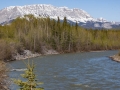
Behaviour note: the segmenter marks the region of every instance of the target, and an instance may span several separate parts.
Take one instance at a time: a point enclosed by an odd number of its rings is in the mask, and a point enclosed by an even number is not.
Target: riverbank
[[[28,50],[24,50],[22,54],[17,53],[13,55],[13,57],[12,61],[20,60],[24,60],[30,58],[38,57],[43,55],[47,55],[60,54],[60,53],[55,50],[51,49],[49,50],[45,48],[44,49],[42,52],[43,53],[35,53],[37,52],[33,53],[32,51]],[[101,52],[106,50],[102,50],[100,51],[88,51],[89,52]],[[84,52],[85,52],[85,51],[81,51]],[[10,61],[12,60],[7,60]],[[86,51],[86,52],[87,52],[87,51]]]
[[[110,56],[111,59],[117,62],[120,62],[120,57],[117,53],[117,55]]]
[[[56,54],[60,54],[58,52],[52,49],[48,50],[46,49],[41,53],[35,53],[37,52],[33,53],[32,51],[28,50],[24,50],[22,54],[17,53],[13,55],[13,59],[11,59],[14,61],[18,60],[22,60],[30,58],[38,57],[42,55],[47,55]],[[9,61],[9,60],[8,59],[8,61]],[[11,60],[10,60],[10,61],[11,61]]]
[[[24,50],[22,54],[17,53],[13,55],[13,56],[12,60],[7,60],[8,62],[11,61],[24,60],[30,58],[39,57],[40,56],[47,55],[60,54],[64,52],[58,52],[55,50],[51,49],[43,48],[42,53],[38,53],[34,52],[34,54],[32,51],[28,50]],[[78,51],[81,52],[103,52],[108,50],[97,50],[95,51]],[[113,56],[109,57],[113,59],[114,57]],[[116,58],[115,57],[115,59],[116,59]]]
[[[44,56],[45,55],[61,54],[61,53],[65,53],[65,52],[59,52],[53,49],[47,49],[46,47],[42,47],[42,51],[40,53],[37,53],[37,52],[33,52],[29,50],[24,50],[21,53],[15,52],[12,54],[12,58],[7,60],[6,60],[6,62],[10,62],[10,61],[25,60],[25,59],[29,59],[29,58],[35,58],[35,57]],[[76,52],[77,53],[77,52],[103,52],[108,50],[93,50],[93,51],[91,50],[91,51],[78,51]],[[72,52],[66,52],[66,53],[72,53]],[[75,53],[75,52],[74,52]],[[112,57],[111,58],[112,58]]]
[[[7,81],[8,79],[7,80],[8,76],[7,78],[7,72],[6,63],[2,61],[0,61],[0,89],[3,90],[10,90],[8,88],[9,82]]]

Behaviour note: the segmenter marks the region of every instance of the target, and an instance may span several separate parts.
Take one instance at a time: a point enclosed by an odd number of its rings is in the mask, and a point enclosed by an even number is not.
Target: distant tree
[[[76,32],[78,29],[78,24],[76,20],[75,26]]]
[[[67,19],[68,18],[64,17],[63,22],[63,28],[66,29],[67,25]]]

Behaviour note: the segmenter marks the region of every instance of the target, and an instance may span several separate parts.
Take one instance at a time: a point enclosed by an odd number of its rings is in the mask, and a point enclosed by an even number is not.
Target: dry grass
[[[9,90],[8,87],[7,75],[6,70],[7,72],[6,65],[3,61],[0,61],[0,90]]]
[[[119,51],[118,56],[120,56],[120,52]]]

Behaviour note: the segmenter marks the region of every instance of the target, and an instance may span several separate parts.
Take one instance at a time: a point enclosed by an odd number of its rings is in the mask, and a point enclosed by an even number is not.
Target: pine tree
[[[78,24],[76,20],[75,27],[76,32],[78,29]]]
[[[27,69],[24,74],[20,75],[24,78],[28,80],[26,82],[19,79],[14,79],[14,83],[16,83],[19,87],[20,85],[20,90],[45,90],[41,87],[38,87],[39,84],[43,84],[41,83],[37,83],[36,76],[34,72],[35,65],[33,63],[31,64],[30,65],[28,61],[27,68]]]

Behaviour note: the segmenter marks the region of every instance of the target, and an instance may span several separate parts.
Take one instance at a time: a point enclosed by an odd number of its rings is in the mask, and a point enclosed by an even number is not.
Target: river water
[[[38,82],[39,81],[45,83],[41,86],[46,90],[120,90],[120,63],[113,61],[108,57],[115,54],[119,52],[117,51],[101,51],[99,52],[92,52],[76,53],[64,54],[56,55],[42,56],[35,58],[29,60],[34,60],[34,62],[36,66],[35,72],[37,75]],[[22,68],[26,68],[24,62],[22,61],[15,61],[9,63],[11,67],[15,68],[16,69]],[[20,74],[25,73],[22,71],[13,71],[8,75],[12,78],[21,78]],[[11,87],[12,90],[16,90],[17,88],[17,86],[13,85]],[[26,62],[28,61],[26,60],[25,60]]]

